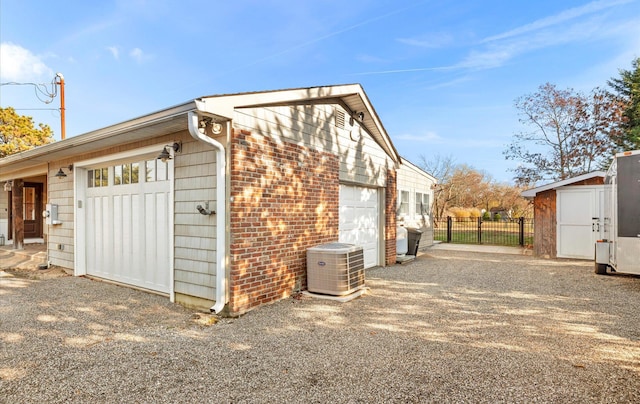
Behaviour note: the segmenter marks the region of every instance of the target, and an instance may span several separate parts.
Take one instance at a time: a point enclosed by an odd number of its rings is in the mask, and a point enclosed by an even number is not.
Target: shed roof
[[[604,178],[606,174],[604,171],[595,171],[589,173],[583,174],[578,176],[544,185],[526,190],[521,193],[521,196],[525,198],[530,199],[534,198],[538,193],[574,184],[579,182],[598,177]]]
[[[119,123],[42,146],[0,159],[0,169],[3,177],[9,177],[11,173],[34,168],[52,161],[71,157],[80,154],[99,150],[109,147],[152,138],[187,129],[187,112],[204,108],[207,112],[225,119],[232,119],[234,109],[288,105],[302,105],[335,103],[340,105],[356,119],[361,111],[365,114],[360,124],[395,162],[400,163],[400,157],[368,97],[360,84],[348,84],[267,91],[216,95],[202,97],[168,108]]]

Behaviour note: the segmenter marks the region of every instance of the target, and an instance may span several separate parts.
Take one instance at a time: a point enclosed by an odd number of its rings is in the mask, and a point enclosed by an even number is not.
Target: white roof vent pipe
[[[193,138],[209,145],[216,150],[216,198],[217,198],[215,211],[216,217],[216,281],[215,304],[209,309],[217,314],[222,311],[227,302],[226,254],[226,208],[225,204],[226,198],[226,185],[225,171],[226,159],[224,146],[219,142],[205,135],[200,127],[200,115],[195,111],[188,112],[188,126],[189,132]],[[200,103],[196,102],[196,107],[200,113]],[[213,130],[221,131],[219,126]]]

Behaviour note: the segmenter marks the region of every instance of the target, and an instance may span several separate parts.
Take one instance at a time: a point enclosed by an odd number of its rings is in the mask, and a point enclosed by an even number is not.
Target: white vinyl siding
[[[341,107],[332,105],[317,105],[315,106],[290,106],[259,108],[251,108],[236,110],[234,117],[234,126],[240,129],[244,128],[254,133],[259,129],[258,133],[270,136],[277,142],[282,141],[290,142],[308,148],[325,152],[329,152],[340,156],[340,167],[339,177],[340,181],[360,184],[377,187],[384,187],[386,183],[387,168],[391,168],[395,165],[380,146],[362,129],[356,124],[350,126],[349,119],[345,119],[345,128],[339,128],[336,124],[336,111],[345,112]]]
[[[423,231],[420,244],[424,246],[433,244],[433,238],[431,210],[431,204],[433,201],[433,188],[435,184],[435,179],[428,174],[411,163],[403,159],[400,167],[397,172],[397,182],[398,196],[399,204],[404,192],[409,192],[408,209],[398,209],[398,223],[406,227],[420,228]]]

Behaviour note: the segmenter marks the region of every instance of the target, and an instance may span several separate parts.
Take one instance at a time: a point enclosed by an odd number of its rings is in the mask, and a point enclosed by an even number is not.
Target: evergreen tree
[[[613,78],[607,82],[612,90],[612,96],[617,100],[623,104],[623,108],[622,135],[615,141],[618,148],[624,150],[629,150],[640,149],[640,58],[636,58],[632,63],[632,70],[619,69],[620,77]]]

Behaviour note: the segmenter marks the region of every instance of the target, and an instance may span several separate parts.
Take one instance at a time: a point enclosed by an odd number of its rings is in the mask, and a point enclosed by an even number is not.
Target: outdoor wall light
[[[199,131],[204,134],[206,131],[207,127],[210,127],[211,131],[214,135],[220,135],[223,131],[223,127],[221,123],[215,122],[212,118],[206,117],[199,121]]]
[[[357,118],[358,121],[363,122],[365,114],[363,113],[365,112],[359,112],[355,113],[355,112],[350,116],[349,123],[352,127],[354,124],[354,118]]]
[[[55,177],[59,178],[63,178],[67,177],[67,174],[65,174],[62,168],[62,166],[57,173],[56,172]],[[73,165],[70,165],[67,167],[70,172],[73,171]]]
[[[172,159],[171,155],[168,149],[169,147],[173,149],[175,153],[181,150],[181,143],[175,142],[171,145],[168,145],[164,146],[162,152],[158,155],[157,159],[162,160],[160,161],[165,162],[171,159]]]

